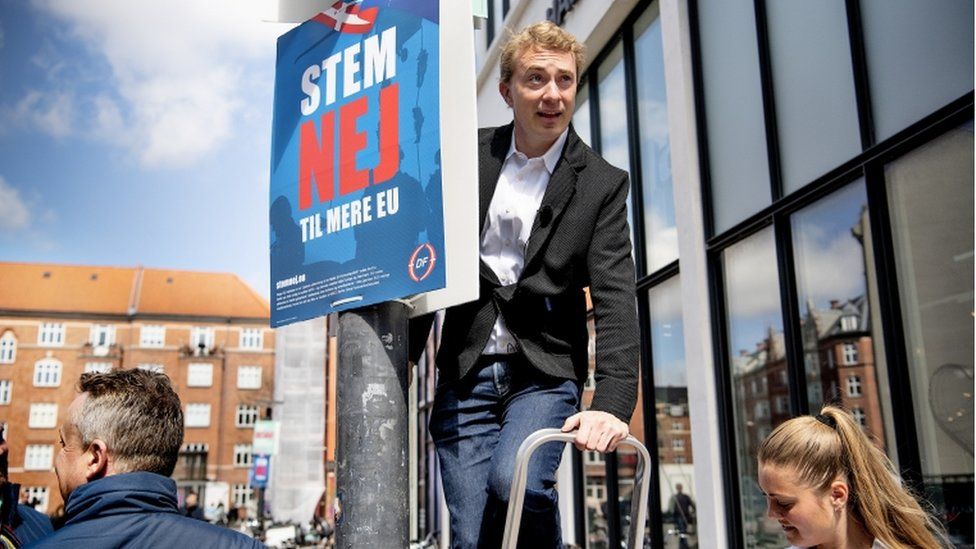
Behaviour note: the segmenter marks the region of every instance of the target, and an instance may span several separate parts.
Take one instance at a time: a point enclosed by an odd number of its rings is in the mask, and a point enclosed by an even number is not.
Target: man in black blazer
[[[628,174],[608,164],[580,140],[570,126],[582,61],[582,45],[560,27],[545,21],[515,34],[502,51],[499,91],[514,113],[513,124],[480,130],[480,299],[446,310],[436,362],[440,374],[429,428],[438,452],[451,521],[452,546],[462,548],[499,546],[517,449],[526,436],[541,428],[560,427],[565,431],[577,430],[576,447],[587,450],[611,452],[626,435],[637,392],[638,338],[633,265],[626,209]],[[549,443],[535,453],[530,469],[519,546],[561,547],[555,478],[563,446]],[[587,286],[592,300],[596,339],[596,388],[589,409],[579,413],[581,389],[588,374]],[[414,348],[429,335],[430,316],[413,324]]]

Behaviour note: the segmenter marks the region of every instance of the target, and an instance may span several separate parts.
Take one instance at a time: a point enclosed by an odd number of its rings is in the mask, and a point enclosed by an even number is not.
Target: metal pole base
[[[339,314],[339,362],[337,370],[337,495],[340,510],[336,526],[337,548],[399,548],[408,546],[409,514],[407,387],[408,323],[407,305],[397,302],[387,302]]]

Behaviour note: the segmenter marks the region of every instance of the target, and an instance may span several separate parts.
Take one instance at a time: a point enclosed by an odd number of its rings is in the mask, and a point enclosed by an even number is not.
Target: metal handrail
[[[536,449],[543,444],[550,442],[559,442],[570,443],[575,441],[576,432],[563,432],[558,429],[541,429],[528,436],[519,447],[516,455],[514,476],[512,481],[506,523],[501,548],[506,549],[515,549],[519,532],[530,458]],[[632,516],[629,539],[632,547],[641,547],[644,535],[644,524],[647,515],[648,495],[650,477],[647,473],[650,463],[650,456],[645,446],[633,436],[629,435],[618,444],[634,446],[640,456],[635,474],[635,487],[632,495],[631,510],[637,502],[637,512],[636,519]]]

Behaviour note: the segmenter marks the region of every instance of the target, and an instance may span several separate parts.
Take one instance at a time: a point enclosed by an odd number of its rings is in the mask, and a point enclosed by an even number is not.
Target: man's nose
[[[544,89],[544,93],[543,98],[547,100],[554,101],[558,101],[560,97],[558,85],[557,85],[555,80],[550,80],[546,85]]]

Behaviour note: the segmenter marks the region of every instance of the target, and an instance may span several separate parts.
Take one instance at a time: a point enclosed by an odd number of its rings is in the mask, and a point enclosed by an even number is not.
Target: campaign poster
[[[276,327],[334,312],[441,289],[446,285],[441,162],[439,0],[339,0],[278,39],[274,100],[270,194],[271,326]]]

